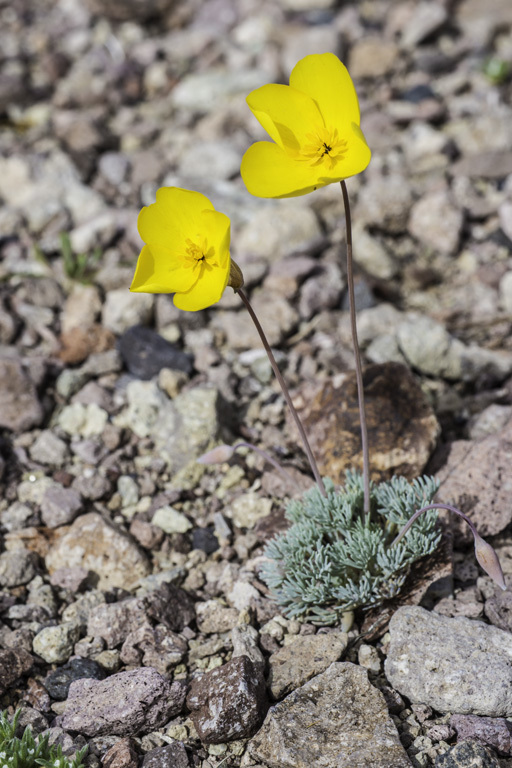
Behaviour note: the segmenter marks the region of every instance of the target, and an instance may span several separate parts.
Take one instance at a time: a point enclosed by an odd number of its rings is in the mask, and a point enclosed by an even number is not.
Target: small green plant
[[[0,716],[0,768],[32,768],[39,765],[48,768],[82,768],[87,746],[76,752],[75,757],[71,759],[63,755],[61,746],[48,745],[49,736],[39,737],[34,737],[30,726],[26,727],[21,739],[15,735],[19,718],[22,710],[18,709],[11,723],[6,712],[2,712]]]
[[[265,560],[259,572],[287,617],[310,620],[314,623],[333,624],[339,621],[343,613],[360,606],[374,606],[400,592],[412,563],[435,550],[441,537],[440,529],[436,525],[437,511],[433,510],[424,514],[397,545],[391,546],[397,533],[408,521],[417,509],[430,503],[438,488],[437,479],[425,476],[417,478],[410,483],[403,477],[393,477],[390,481],[370,485],[370,513],[363,521],[364,483],[361,474],[348,471],[345,486],[337,490],[331,480],[324,480],[327,496],[323,496],[316,487],[288,505],[286,515],[292,524],[289,529],[272,540],[265,549]]]
[[[494,56],[486,60],[483,69],[485,76],[495,85],[503,84],[508,78],[511,71],[511,67],[510,63],[498,57]]]
[[[75,253],[72,247],[71,241],[68,233],[63,232],[60,236],[61,252],[63,260],[65,273],[71,279],[79,281],[83,281],[87,280],[91,272],[98,262],[101,256],[101,248],[95,248],[91,254],[87,253]]]

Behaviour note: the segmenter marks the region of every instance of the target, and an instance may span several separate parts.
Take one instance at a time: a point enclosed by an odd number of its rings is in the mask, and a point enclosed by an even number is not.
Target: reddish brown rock
[[[110,735],[126,736],[149,732],[158,728],[180,712],[183,706],[185,689],[182,683],[176,681],[172,685],[152,668],[140,668],[115,674],[102,681],[84,678],[71,683],[65,713],[55,721],[55,724],[72,731],[91,737]]]
[[[509,755],[511,747],[511,738],[507,722],[504,718],[482,717],[474,715],[464,715],[456,714],[451,716],[450,721],[450,725],[455,729],[458,742],[469,739],[476,739],[484,744],[493,748],[501,755]]]
[[[446,464],[438,474],[441,484],[437,497],[442,501],[453,505],[469,516],[482,536],[492,536],[504,530],[512,520],[512,506],[510,502],[512,494],[512,477],[510,470],[512,459],[512,420],[510,420],[501,431],[477,441],[457,441],[452,444]],[[456,541],[472,540],[470,529],[462,520],[452,514],[451,523],[455,531]]]
[[[202,678],[192,683],[186,702],[191,712],[191,717],[201,740],[206,743],[222,743],[251,736],[257,730],[264,718],[267,708],[262,664],[254,664],[246,655],[235,658],[218,668],[206,673]]]
[[[364,385],[372,478],[377,481],[388,479],[395,473],[411,479],[421,474],[434,448],[440,429],[436,418],[415,378],[407,367],[398,363],[391,362],[367,366],[364,371]],[[334,482],[343,483],[347,468],[362,469],[362,459],[357,392],[355,372],[351,371],[325,382],[306,398],[310,404],[302,409],[306,429],[321,473],[332,478]]]
[[[137,768],[139,763],[138,757],[134,740],[130,738],[123,738],[116,742],[103,756],[102,763],[102,768]]]
[[[0,694],[5,693],[14,681],[30,670],[33,664],[33,659],[30,653],[21,648],[13,649],[0,650]]]

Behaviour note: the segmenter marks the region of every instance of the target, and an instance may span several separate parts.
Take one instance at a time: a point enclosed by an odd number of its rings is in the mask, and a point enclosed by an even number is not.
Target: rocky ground
[[[191,315],[176,310],[169,297],[128,293],[138,251],[137,214],[163,184],[199,190],[232,219],[232,250],[309,429],[322,471],[340,482],[347,467],[359,465],[346,291],[341,195],[336,185],[290,201],[262,201],[247,194],[238,173],[242,153],[262,133],[244,102],[249,91],[267,82],[285,81],[297,60],[307,53],[334,51],[347,63],[361,99],[362,125],[374,156],[366,173],[348,182],[353,207],[359,325],[367,372],[372,459],[375,477],[436,471],[441,481],[440,499],[461,505],[500,552],[507,582],[512,582],[511,494],[512,420],[512,78],[512,7],[509,0],[379,0],[344,4],[326,0],[37,0],[0,0],[0,441],[2,498],[0,505],[0,690],[2,707],[24,706],[22,722],[60,742],[69,754],[87,742],[89,766],[123,767],[310,766],[503,766],[512,765],[512,628],[510,592],[499,594],[474,563],[467,531],[453,525],[454,554],[447,534],[444,549],[408,600],[357,618],[350,632],[282,618],[257,575],[263,544],[283,523],[286,496],[310,483],[304,457],[254,330],[230,289],[217,307]],[[257,456],[242,452],[222,467],[201,467],[195,459],[216,442],[247,439],[277,455],[295,476],[293,490]]]

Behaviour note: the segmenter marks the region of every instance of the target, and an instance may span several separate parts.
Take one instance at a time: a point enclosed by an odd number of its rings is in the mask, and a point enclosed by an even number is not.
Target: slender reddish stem
[[[347,265],[347,277],[349,300],[349,307],[357,386],[363,463],[364,503],[364,513],[367,520],[369,520],[370,508],[370,481],[368,437],[366,420],[362,366],[357,331],[353,267],[352,240],[352,232],[350,206],[347,188],[344,180],[340,182],[343,197],[346,225]]]
[[[320,474],[305,431],[303,425],[292,401],[288,388],[278,367],[272,351],[262,327],[252,307],[248,298],[242,289],[238,289],[238,293],[248,312],[257,330],[275,375],[280,385],[287,404],[290,410],[300,434],[309,463],[317,484],[323,496],[328,496]]]

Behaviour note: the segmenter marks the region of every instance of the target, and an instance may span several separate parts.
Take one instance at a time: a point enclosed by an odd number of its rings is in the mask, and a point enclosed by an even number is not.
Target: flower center
[[[185,242],[187,246],[184,257],[184,266],[196,269],[203,267],[210,268],[217,264],[215,257],[215,248],[208,245],[208,240],[204,237],[199,239],[199,242],[195,242],[188,237]]]
[[[309,162],[313,167],[324,163],[331,171],[337,162],[343,158],[347,150],[347,142],[339,137],[337,129],[329,129],[322,126],[313,132],[305,135],[309,142],[305,144],[300,151],[300,159]]]

